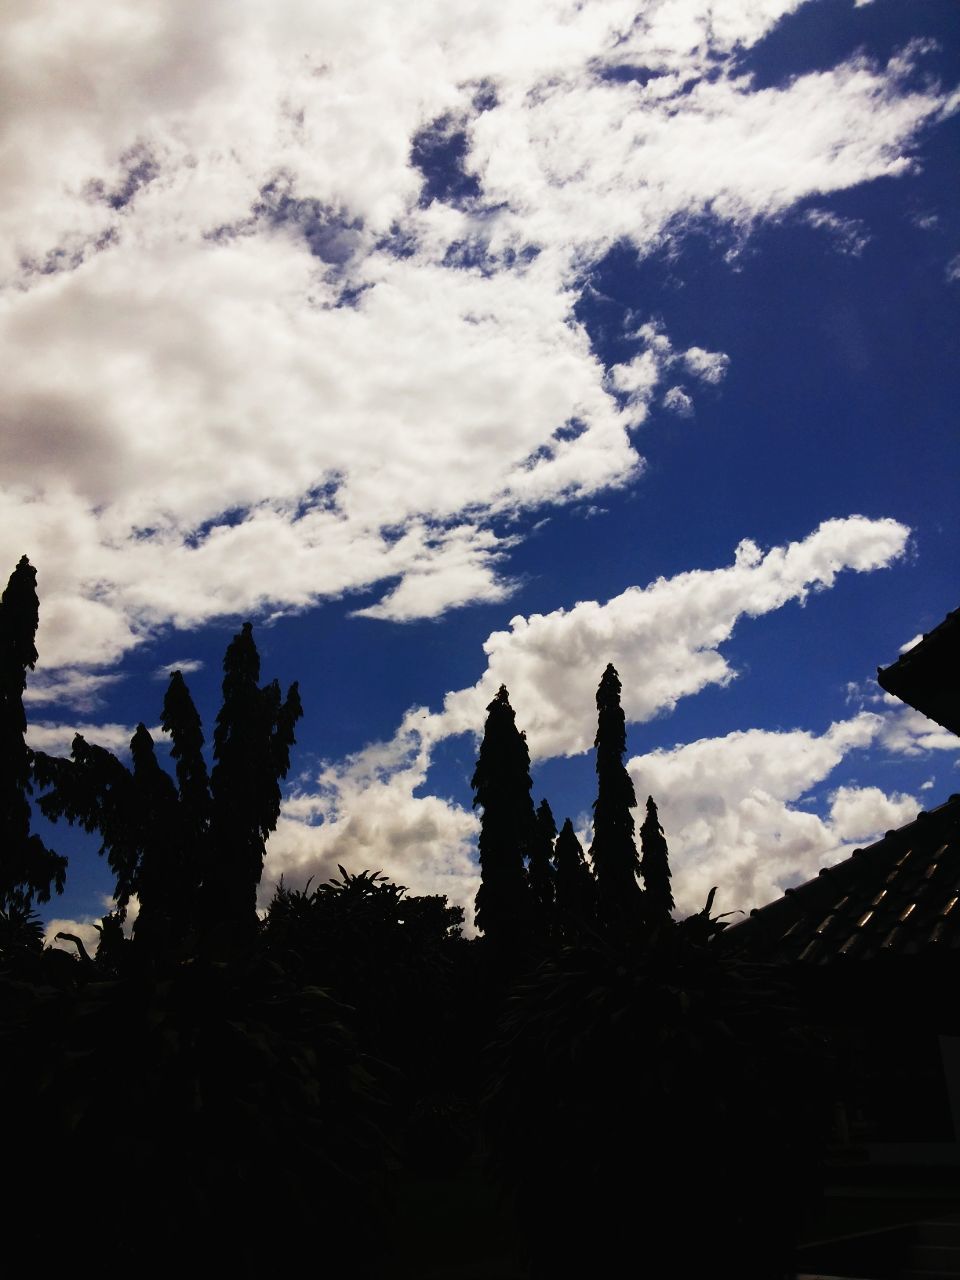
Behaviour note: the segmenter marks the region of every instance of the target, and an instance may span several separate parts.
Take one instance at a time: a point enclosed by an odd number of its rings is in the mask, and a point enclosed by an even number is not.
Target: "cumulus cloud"
[[[509,546],[492,532],[496,518],[547,504],[586,499],[636,480],[644,466],[632,437],[672,364],[708,383],[719,381],[727,358],[696,347],[677,353],[649,334],[636,358],[605,370],[574,315],[590,267],[617,242],[649,253],[703,214],[742,232],[806,198],[908,171],[914,139],[952,104],[934,84],[916,90],[908,74],[925,51],[916,46],[883,66],[860,57],[761,91],[738,68],[738,57],[803,0],[661,0],[642,9],[624,0],[572,5],[566,0],[496,1],[464,13],[434,2],[412,6],[363,0],[346,16],[327,4],[191,5],[75,0],[67,20],[52,0],[9,4],[2,67],[11,107],[0,128],[5,199],[0,215],[0,335],[7,373],[0,436],[0,558],[14,564],[25,545],[40,570],[44,606],[39,645],[45,665],[109,663],[164,625],[192,626],[229,613],[296,608],[380,584],[385,594],[365,612],[404,621],[510,592]]]
[[[664,407],[681,417],[689,417],[693,415],[694,407],[692,398],[679,386],[674,386],[665,393],[663,400]]]
[[[741,541],[731,565],[713,571],[696,570],[628,589],[607,602],[585,601],[550,613],[513,618],[509,631],[494,632],[484,644],[488,669],[474,687],[447,694],[443,711],[430,727],[437,734],[474,731],[483,720],[483,710],[501,683],[507,685],[534,758],[576,754],[590,748],[596,683],[607,662],[613,662],[622,677],[624,711],[629,721],[645,721],[710,684],[726,684],[737,674],[719,651],[741,620],[758,617],[792,601],[803,602],[811,591],[829,588],[842,570],[872,571],[890,565],[903,554],[910,530],[893,520],[853,517],[827,521],[803,540],[763,552],[749,540]]]
[[[73,955],[77,955],[74,943],[55,937],[59,932],[79,937],[90,957],[95,956],[99,946],[101,936],[98,927],[103,916],[86,915],[79,918],[55,918],[48,921],[44,929],[44,945],[67,951]],[[130,897],[125,913],[123,925],[123,934],[129,938],[139,912],[139,899],[135,894]],[[104,915],[116,909],[116,901],[111,895],[102,895],[101,902]]]
[[[287,799],[277,831],[270,837],[261,890],[261,902],[266,905],[281,875],[288,884],[302,886],[311,878],[316,884],[336,874],[339,863],[351,870],[379,870],[419,894],[446,894],[451,902],[464,907],[467,924],[472,927],[473,903],[480,880],[473,854],[478,825],[476,817],[452,801],[432,795],[418,796],[413,793],[424,784],[430,759],[429,744],[420,729],[426,713],[413,710],[392,742],[375,744],[324,771],[313,790],[302,790]]]
[[[64,918],[54,918],[47,922],[44,932],[44,944],[68,952],[72,955],[77,956],[76,946],[70,941],[56,936],[61,933],[79,937],[89,957],[95,956],[100,942],[100,934],[97,927],[99,920],[84,916],[80,919]]]
[[[801,807],[808,792],[826,779],[850,752],[872,746],[883,733],[884,717],[864,711],[853,718],[833,724],[823,735],[801,730],[778,732],[753,730],[695,742],[633,758],[628,766],[639,796],[655,795],[669,843],[675,897],[681,914],[700,909],[714,884],[723,890],[718,910],[748,910],[780,896],[785,888],[810,878],[821,868],[848,856],[853,842],[866,843],[914,818],[920,806],[915,798],[898,792],[888,796],[875,787],[840,786],[830,794],[826,818]]]

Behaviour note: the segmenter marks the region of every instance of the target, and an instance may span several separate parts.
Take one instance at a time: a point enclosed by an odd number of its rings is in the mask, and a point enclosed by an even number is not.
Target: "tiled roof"
[[[960,954],[960,795],[953,795],[947,803],[927,813],[838,864],[822,870],[816,878],[787,891],[782,898],[752,912],[748,918],[730,926],[721,934],[724,946],[744,951],[757,960],[819,964],[844,958],[869,959],[883,955]]]
[[[878,668],[877,678],[881,687],[951,731],[960,735],[960,608],[952,612],[935,628],[886,669]]]

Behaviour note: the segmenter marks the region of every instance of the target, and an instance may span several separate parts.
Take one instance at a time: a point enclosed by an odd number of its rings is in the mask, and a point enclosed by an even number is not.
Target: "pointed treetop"
[[[598,792],[594,807],[594,833],[591,856],[599,890],[601,914],[608,923],[625,923],[633,917],[639,904],[640,887],[638,882],[639,860],[634,839],[634,821],[631,811],[637,804],[632,780],[623,762],[626,746],[625,718],[620,703],[621,684],[616,669],[608,663],[597,690],[598,724],[595,741]]]
[[[646,816],[640,831],[642,854],[640,864],[640,869],[645,888],[645,905],[649,919],[654,922],[668,918],[675,905],[670,884],[671,876],[667,843],[659,819],[657,807],[652,797],[648,797],[646,805]]]
[[[557,830],[554,817],[550,805],[545,797],[537,808],[536,815],[539,829],[548,840],[552,841],[557,836]]]
[[[4,765],[0,775],[0,908],[28,911],[34,900],[48,902],[52,886],[62,893],[67,860],[45,847],[39,836],[30,833],[31,815],[29,797],[32,792],[34,754],[24,741],[27,725],[23,702],[27,670],[35,666],[37,659],[35,640],[39,618],[35,570],[24,555],[13,571],[0,598],[0,759]]]
[[[23,555],[12,573],[0,599],[0,663],[5,683],[12,673],[17,673],[21,691],[25,686],[25,668],[34,669],[38,657],[35,641],[39,620],[39,605],[36,586],[37,571]]]
[[[495,944],[513,948],[524,946],[529,939],[533,905],[523,861],[530,854],[537,836],[537,822],[530,793],[531,787],[529,752],[524,735],[518,730],[506,687],[502,685],[488,707],[482,742],[471,782],[474,793],[473,806],[482,810],[479,844],[481,883],[476,900],[477,927]]]

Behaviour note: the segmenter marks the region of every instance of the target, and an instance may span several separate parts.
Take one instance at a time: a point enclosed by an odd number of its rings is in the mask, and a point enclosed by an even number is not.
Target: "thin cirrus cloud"
[[[191,628],[228,613],[306,608],[318,600],[380,587],[380,599],[359,611],[399,622],[510,594],[510,541],[494,528],[499,517],[594,496],[633,481],[644,467],[634,434],[657,393],[688,413],[689,389],[662,383],[681,362],[690,378],[718,382],[727,358],[695,346],[678,355],[639,330],[633,359],[605,369],[573,312],[590,268],[615,242],[648,252],[696,217],[742,234],[809,196],[908,171],[919,132],[956,105],[937,85],[910,80],[925,51],[911,46],[882,66],[862,57],[761,90],[740,69],[739,56],[803,0],[665,0],[638,10],[622,0],[573,6],[562,0],[488,4],[465,14],[440,4],[337,7],[299,3],[190,6],[77,1],[67,18],[51,3],[11,5],[3,60],[14,106],[4,125],[0,334],[7,372],[0,438],[0,556],[12,565],[26,546],[40,572],[44,609],[39,645],[46,667],[112,662],[168,624]]]

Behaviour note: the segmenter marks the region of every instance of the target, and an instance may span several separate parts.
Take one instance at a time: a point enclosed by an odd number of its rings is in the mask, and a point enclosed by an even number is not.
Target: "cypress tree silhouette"
[[[176,786],[157,761],[153,741],[145,726],[140,722],[130,743],[133,766],[133,798],[137,851],[136,887],[139,899],[139,913],[133,930],[138,941],[148,941],[155,950],[162,950],[183,937],[189,928],[194,887],[189,878],[189,869],[181,839]]]
[[[184,832],[194,846],[198,848],[209,826],[211,802],[207,767],[202,752],[204,741],[201,721],[181,672],[175,670],[172,674],[163,705],[161,724],[172,740],[171,756],[175,762]]]
[[[670,915],[675,905],[670,886],[671,873],[669,866],[667,843],[659,820],[657,807],[652,797],[647,797],[646,816],[640,831],[642,853],[640,866],[645,888],[644,900],[647,918],[650,923],[660,923],[670,919]]]
[[[554,818],[547,799],[543,799],[536,811],[536,822],[530,846],[528,869],[528,882],[535,928],[542,939],[547,939],[553,930],[556,889],[554,879],[554,871],[551,860],[557,831]]]
[[[171,675],[162,710],[161,724],[172,740],[171,753],[175,765],[178,788],[178,838],[180,850],[180,882],[178,891],[185,932],[198,926],[200,885],[204,875],[211,811],[210,779],[203,753],[204,738],[201,720],[181,672],[175,671]]]
[[[257,927],[256,894],[262,871],[266,839],[277,825],[281,800],[280,781],[288,773],[295,725],[302,713],[297,682],[293,684],[282,702],[278,681],[259,688],[260,658],[253,639],[251,623],[247,622],[229,645],[224,658],[223,703],[217,718],[214,740],[215,765],[211,777],[212,803],[209,852],[203,883],[203,915],[211,934],[240,941],[252,936]]]
[[[601,918],[605,923],[625,922],[635,919],[642,902],[642,892],[638,883],[639,861],[634,839],[634,820],[630,811],[637,804],[633,784],[622,761],[626,748],[625,718],[620,703],[621,684],[616,669],[608,663],[597,690],[598,726],[595,740],[598,795],[594,807],[594,837],[590,852],[598,887],[598,905]]]
[[[561,934],[566,941],[575,940],[582,926],[591,924],[595,918],[597,887],[585,860],[582,847],[575,833],[571,820],[566,818],[554,848],[556,895],[556,905]]]
[[[536,821],[530,792],[529,753],[524,734],[517,729],[506,686],[502,686],[488,707],[484,735],[471,784],[475,794],[473,804],[482,808],[479,848],[482,882],[476,898],[476,925],[492,943],[509,950],[524,946],[528,940],[532,919],[532,906],[524,863],[534,840]]]
[[[33,753],[25,742],[26,720],[23,705],[27,668],[34,669],[38,655],[34,644],[39,618],[35,570],[24,555],[17,564],[0,599],[0,908],[19,916],[29,913],[32,901],[48,902],[52,885],[59,894],[64,888],[67,860],[46,847],[38,835],[30,833]]]

